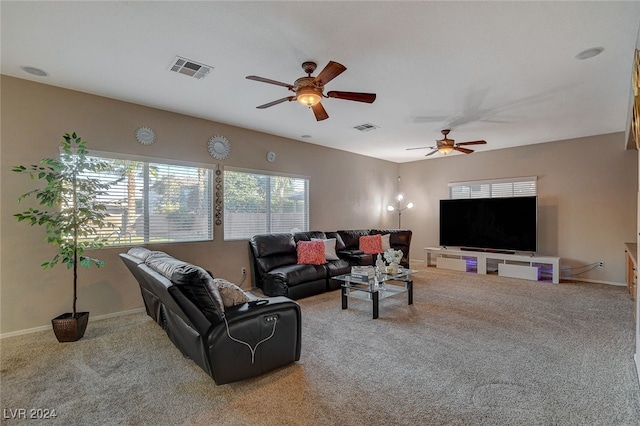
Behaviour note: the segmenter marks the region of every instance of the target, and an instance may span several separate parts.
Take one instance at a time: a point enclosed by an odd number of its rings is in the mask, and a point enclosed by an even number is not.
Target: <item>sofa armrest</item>
[[[213,327],[207,338],[207,343],[212,371],[211,375],[217,384],[223,384],[258,376],[300,359],[301,347],[301,313],[299,305],[292,300],[285,297],[268,298],[266,304],[251,306],[246,303],[227,309],[225,317],[226,321]]]

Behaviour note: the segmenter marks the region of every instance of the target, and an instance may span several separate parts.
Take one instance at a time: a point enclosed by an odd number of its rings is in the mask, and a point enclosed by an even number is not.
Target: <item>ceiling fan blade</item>
[[[288,101],[292,101],[296,99],[296,96],[291,96],[283,98],[282,98],[259,106],[255,108],[261,109],[263,109]]]
[[[483,140],[477,140],[479,141],[474,141],[458,143],[456,144],[457,146],[466,145],[472,145],[487,144],[487,142]]]
[[[368,93],[349,92],[337,91],[331,91],[327,93],[327,97],[355,101],[367,103],[373,103],[376,98],[376,94]]]
[[[434,154],[438,152],[438,149],[434,149],[434,150],[425,155],[425,156],[429,156]]]
[[[346,70],[346,67],[336,62],[330,61],[321,72],[314,78],[314,83],[318,83],[323,86],[333,79]]]
[[[313,111],[317,121],[321,121],[326,119],[330,117],[328,115],[321,103],[317,103],[317,104],[311,107]]]
[[[248,79],[256,81],[261,82],[272,84],[289,88],[289,89],[293,90],[295,88],[290,84],[281,82],[265,78],[251,75],[246,77]]]
[[[464,153],[467,154],[471,154],[469,153],[475,152],[473,150],[465,148],[457,147],[459,146],[454,146],[453,149]]]
[[[422,147],[418,147],[410,148],[406,148],[406,150],[415,150],[428,149],[428,148],[430,149],[434,149],[434,147],[430,146],[426,146]]]
[[[444,122],[448,120],[449,120],[450,116],[418,116],[413,118],[413,121],[416,123],[440,122]]]

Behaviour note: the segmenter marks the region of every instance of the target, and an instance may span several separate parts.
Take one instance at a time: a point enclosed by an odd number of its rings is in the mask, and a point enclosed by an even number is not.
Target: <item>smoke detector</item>
[[[205,77],[214,67],[200,63],[178,56],[176,56],[170,68],[170,72],[171,71],[183,74],[197,79],[201,79]]]

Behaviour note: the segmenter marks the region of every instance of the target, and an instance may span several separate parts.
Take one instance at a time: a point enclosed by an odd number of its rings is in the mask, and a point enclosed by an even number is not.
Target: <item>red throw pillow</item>
[[[365,236],[360,236],[359,241],[359,249],[366,254],[377,254],[382,252],[382,239],[380,234],[375,235]]]
[[[299,241],[297,244],[297,264],[304,264],[319,265],[327,263],[325,256],[325,246],[323,241]]]

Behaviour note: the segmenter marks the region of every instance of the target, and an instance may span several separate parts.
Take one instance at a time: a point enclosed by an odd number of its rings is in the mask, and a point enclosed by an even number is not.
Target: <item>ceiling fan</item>
[[[407,150],[413,150],[429,148],[433,150],[424,156],[429,156],[438,152],[444,155],[449,153],[454,150],[468,154],[469,154],[475,151],[461,146],[472,145],[486,144],[487,142],[483,140],[472,141],[459,143],[455,143],[456,140],[450,139],[446,136],[450,133],[450,129],[445,129],[441,131],[444,136],[443,140],[437,140],[437,145],[434,147],[425,147],[407,148]]]
[[[257,81],[286,87],[296,95],[286,97],[258,106],[257,109],[264,109],[283,102],[296,100],[302,104],[312,109],[317,121],[325,120],[329,117],[321,102],[322,97],[348,100],[369,103],[373,103],[377,94],[339,91],[330,91],[325,95],[323,91],[326,84],[346,70],[346,67],[336,62],[330,61],[320,73],[315,77],[310,76],[316,69],[318,65],[314,62],[304,62],[302,65],[303,70],[307,73],[306,77],[298,78],[293,85],[253,75],[245,77],[248,79]]]

